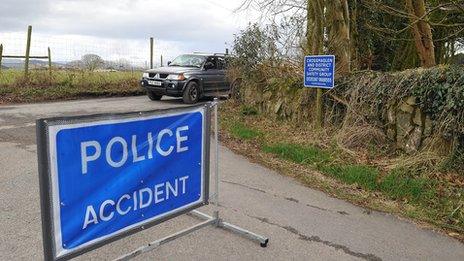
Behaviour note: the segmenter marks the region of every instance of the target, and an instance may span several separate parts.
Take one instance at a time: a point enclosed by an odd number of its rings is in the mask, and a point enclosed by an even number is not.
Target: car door
[[[218,56],[217,58],[218,70],[218,84],[221,92],[229,91],[230,87],[230,84],[227,78],[227,73],[226,62],[225,57]]]
[[[206,61],[206,63],[210,62],[214,65],[213,66],[212,68],[204,69],[202,74],[203,86],[203,90],[204,94],[213,94],[219,91],[220,89],[220,74],[217,65],[217,61],[216,57],[208,57]]]

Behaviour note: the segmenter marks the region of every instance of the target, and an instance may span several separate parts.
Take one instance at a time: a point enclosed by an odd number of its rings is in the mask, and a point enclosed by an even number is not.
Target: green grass
[[[28,79],[24,77],[23,71],[17,70],[3,70],[0,74],[0,103],[5,102],[27,102],[40,101],[86,97],[111,96],[121,96],[143,94],[142,90],[138,85],[138,81],[140,76],[140,72],[97,72],[64,70],[54,70],[51,77],[48,71],[40,70],[31,70]]]
[[[48,70],[31,70],[29,79],[32,85],[52,82],[59,85],[63,85],[98,84],[98,85],[105,84],[116,84],[126,80],[139,79],[142,74],[139,72],[122,71],[114,72],[99,72],[97,71],[93,72],[82,70],[54,70],[51,79]],[[9,70],[2,70],[0,74],[0,85],[12,85],[24,80],[24,72],[21,70],[7,69]]]
[[[415,178],[411,177],[403,170],[399,169],[395,169],[390,172],[381,182],[379,185],[379,189],[391,198],[395,200],[400,199],[406,199],[413,202],[418,203],[422,203],[432,200],[436,195],[436,190],[432,181],[428,179],[422,178]]]
[[[380,174],[378,170],[373,167],[362,165],[330,165],[328,166],[324,166],[319,169],[322,173],[326,174],[335,178],[348,184],[356,184],[364,189],[371,191],[378,189],[378,185],[377,180]]]
[[[435,197],[436,192],[432,182],[428,179],[411,177],[405,170],[396,169],[390,172],[383,178],[381,178],[381,172],[375,167],[366,165],[354,164],[339,164],[333,159],[329,153],[313,146],[304,146],[296,144],[286,143],[279,143],[281,144],[267,145],[262,146],[263,151],[273,154],[282,159],[291,161],[295,163],[307,165],[311,166],[322,173],[350,185],[355,184],[368,191],[381,191],[390,198],[394,200],[406,200],[421,204],[429,201]]]
[[[464,194],[461,186],[456,182],[436,178],[435,174],[423,168],[398,168],[391,170],[386,170],[369,163],[360,164],[352,155],[345,154],[336,144],[323,149],[319,147],[312,145],[310,140],[306,138],[305,129],[300,133],[296,133],[297,137],[287,135],[288,122],[269,117],[259,111],[255,115],[254,108],[247,105],[238,106],[232,103],[228,108],[222,111],[224,116],[221,125],[233,138],[241,140],[245,144],[251,144],[265,153],[256,153],[251,157],[260,159],[264,163],[268,165],[269,161],[264,159],[272,155],[287,162],[293,162],[301,166],[283,165],[281,171],[298,179],[305,184],[316,187],[347,200],[379,210],[400,213],[405,216],[464,234]],[[441,169],[458,168],[462,169],[462,152],[457,152],[455,156],[450,158]],[[319,175],[295,175],[302,167],[319,172],[329,178],[321,179]],[[340,186],[335,186],[331,179],[337,180],[342,184],[348,184],[360,189],[353,190]],[[383,156],[375,150],[370,150],[370,160]],[[255,152],[248,151],[248,145],[237,149],[245,155]],[[365,193],[358,194],[359,191],[374,192],[367,194],[373,197],[366,197]],[[388,199],[398,202],[394,204],[383,199]],[[316,134],[310,139],[318,139]]]
[[[258,131],[248,127],[241,123],[237,122],[233,123],[230,129],[231,132],[233,136],[237,138],[242,139],[248,140],[256,138],[260,136],[261,136],[261,132]]]
[[[300,164],[319,165],[325,163],[330,162],[330,154],[326,153],[319,149],[313,146],[303,146],[294,144],[284,143],[279,144],[269,145],[263,146],[263,150],[268,153],[271,153],[276,155],[283,159],[289,160],[296,163]]]

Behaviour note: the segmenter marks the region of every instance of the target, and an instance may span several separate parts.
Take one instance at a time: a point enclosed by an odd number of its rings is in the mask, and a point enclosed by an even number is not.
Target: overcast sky
[[[6,54],[20,53],[24,52],[26,28],[29,24],[33,26],[33,46],[32,50],[34,55],[42,55],[49,45],[52,49],[52,56],[59,60],[78,58],[86,52],[96,52],[107,59],[116,59],[122,57],[137,61],[148,60],[149,36],[155,37],[156,55],[163,54],[167,60],[182,52],[201,51],[219,52],[224,51],[226,43],[232,43],[233,35],[249,23],[255,21],[256,14],[252,12],[233,12],[243,0],[229,0],[225,1],[213,0],[1,0],[0,9],[0,42],[4,43]]]

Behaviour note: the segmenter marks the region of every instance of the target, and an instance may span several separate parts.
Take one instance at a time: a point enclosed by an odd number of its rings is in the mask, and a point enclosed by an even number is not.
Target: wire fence
[[[148,36],[146,40],[132,39],[105,39],[97,37],[73,35],[50,35],[32,32],[31,43],[30,56],[47,56],[47,48],[50,47],[53,66],[57,68],[71,68],[79,66],[79,62],[84,55],[91,54],[97,55],[105,61],[102,65],[100,69],[132,70],[149,68],[150,64],[150,41]],[[0,42],[3,46],[3,55],[18,55],[24,56],[26,52],[27,33],[0,33]],[[171,48],[169,43],[163,42],[157,42],[155,37],[153,61],[154,66],[161,66],[162,54],[165,61],[175,55],[173,48]],[[13,59],[3,58],[1,64],[3,68],[22,68],[24,65],[24,59]],[[31,59],[31,68],[46,66],[48,62]]]

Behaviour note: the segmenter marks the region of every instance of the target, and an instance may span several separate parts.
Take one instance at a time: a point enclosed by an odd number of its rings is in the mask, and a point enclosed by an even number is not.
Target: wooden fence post
[[[2,59],[3,55],[2,57],[3,53],[3,44],[0,44],[0,73],[2,70]]]
[[[25,60],[25,77],[28,77],[29,65],[30,50],[31,44],[31,40],[32,26],[30,25],[28,26],[27,39],[26,51]]]
[[[161,55],[160,58],[160,66],[163,67],[163,55]]]
[[[153,69],[153,63],[154,47],[154,41],[153,37],[150,37],[150,69]]]
[[[51,50],[49,46],[48,49],[48,57],[49,73],[51,79],[52,77],[52,65],[51,54]]]

